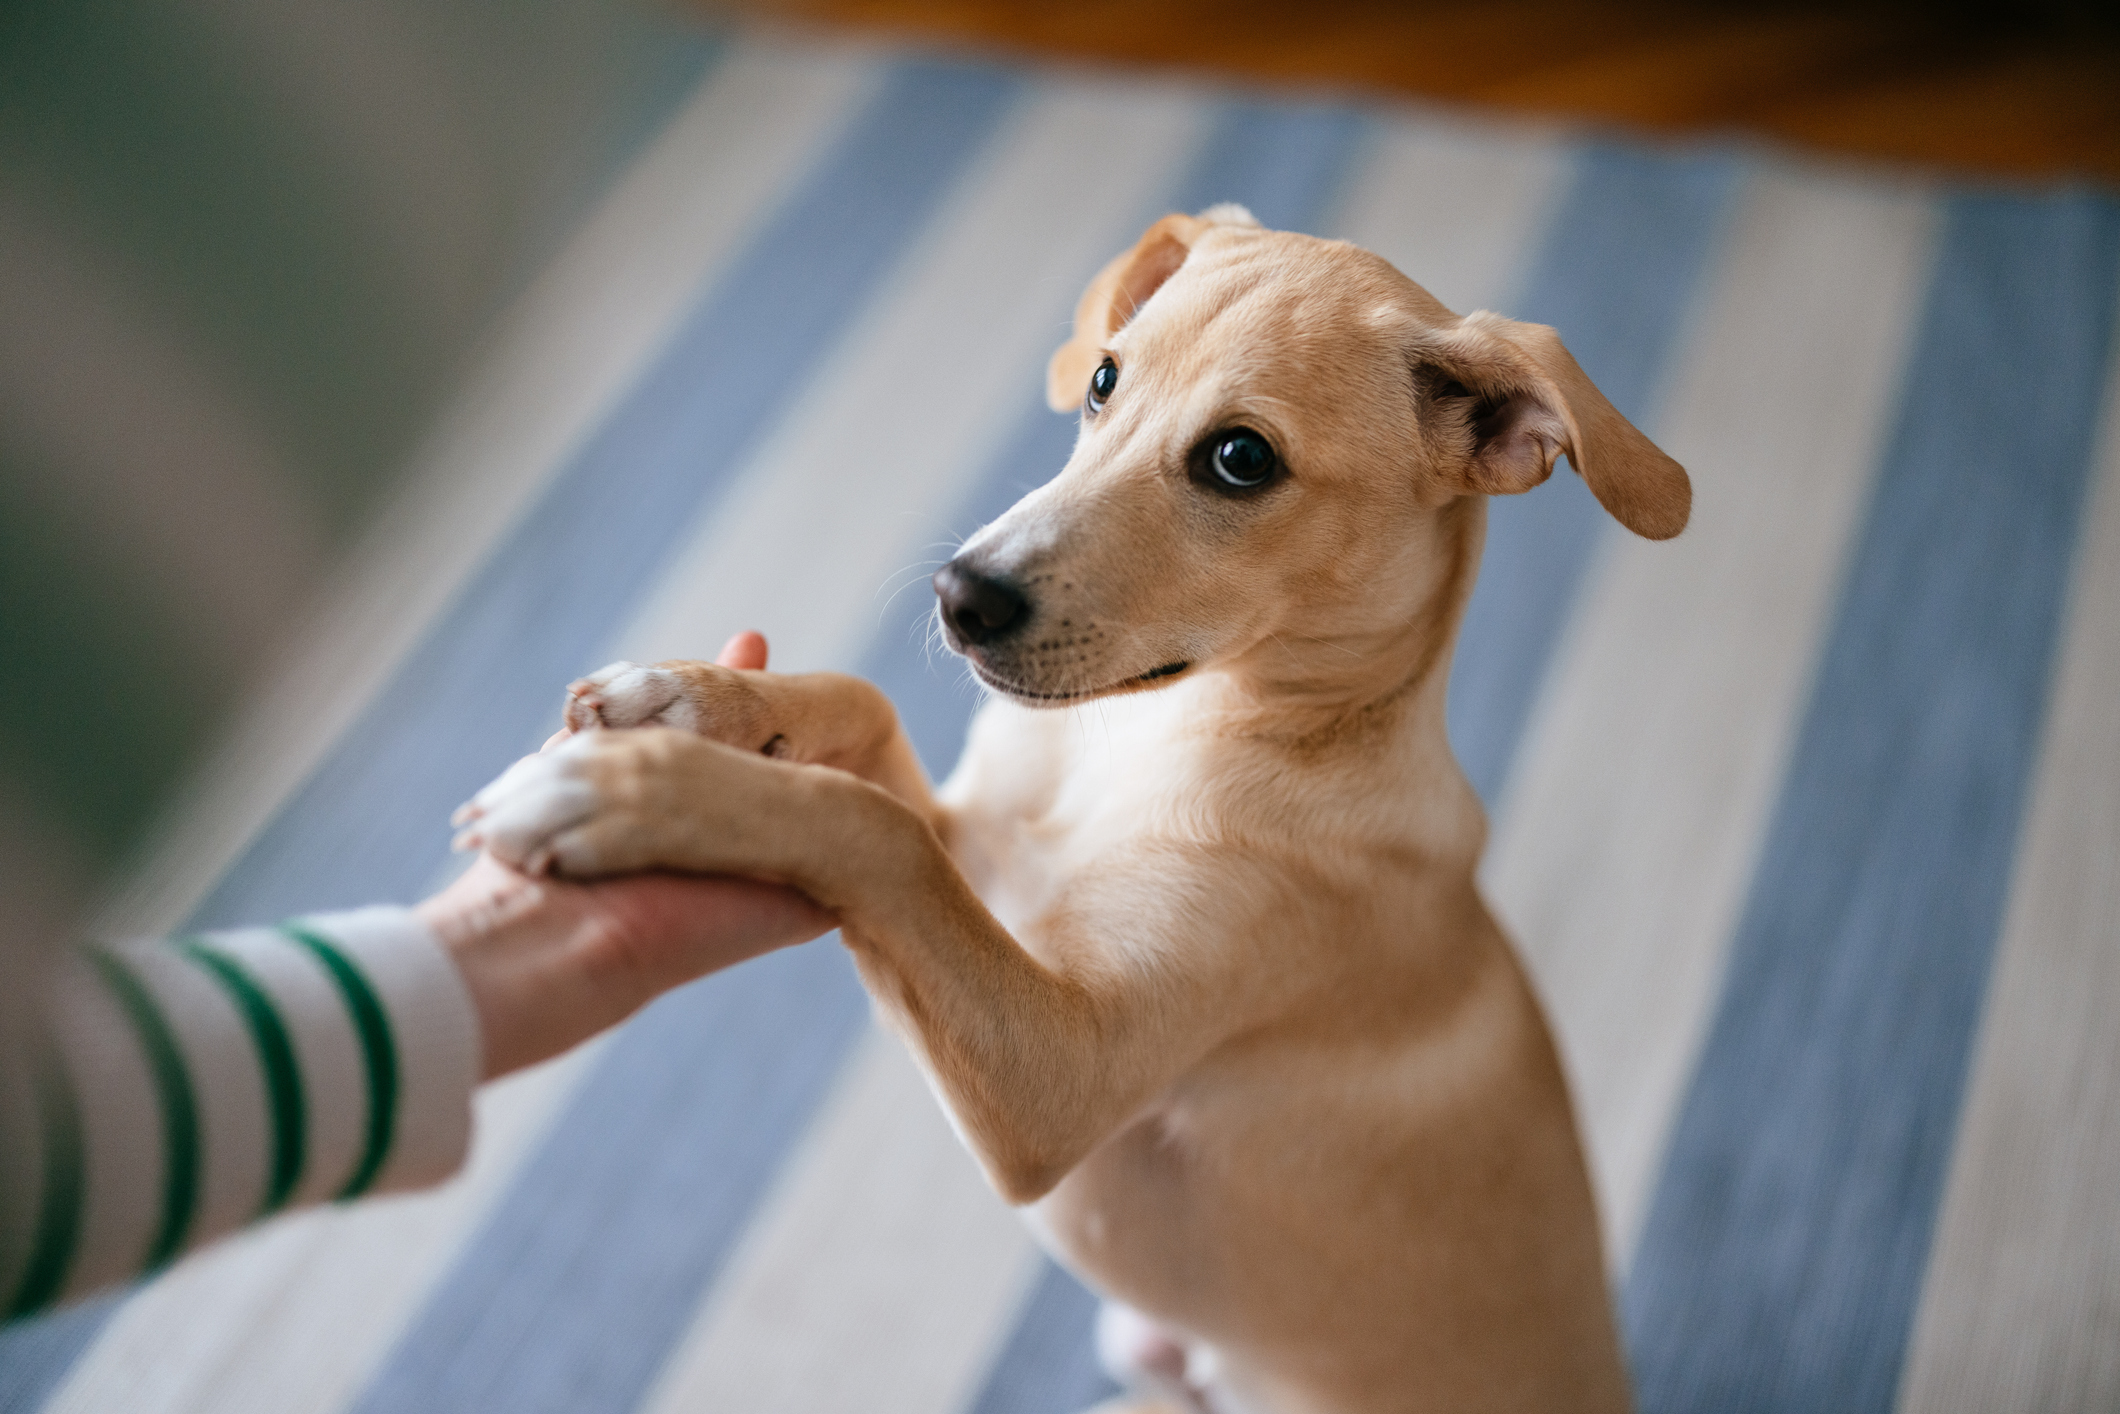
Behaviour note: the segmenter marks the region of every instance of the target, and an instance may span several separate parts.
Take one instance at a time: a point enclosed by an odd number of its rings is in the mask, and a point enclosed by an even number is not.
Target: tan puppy
[[[1345,244],[1262,230],[1237,207],[1163,219],[1093,283],[1051,368],[1050,400],[1084,413],[1066,470],[968,542],[936,579],[950,639],[994,692],[950,781],[933,796],[886,699],[854,678],[618,665],[575,687],[570,722],[688,730],[589,731],[504,776],[467,808],[467,838],[525,866],[584,875],[662,865],[782,879],[836,912],[865,982],[925,1068],[992,1182],[1061,1258],[1115,1300],[1102,1329],[1107,1353],[1166,1407],[1224,1411],[1623,1410],[1629,1402],[1590,1191],[1556,1052],[1524,975],[1473,884],[1485,821],[1445,739],[1444,700],[1452,639],[1480,557],[1486,495],[1531,490],[1565,452],[1612,515],[1647,537],[1675,535],[1689,514],[1686,474],[1610,408],[1549,330],[1482,313],[1460,319],[1380,259]]]

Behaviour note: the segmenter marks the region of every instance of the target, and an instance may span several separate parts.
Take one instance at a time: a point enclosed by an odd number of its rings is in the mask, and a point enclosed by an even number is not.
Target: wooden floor
[[[2120,186],[2120,28],[2097,6],[2054,0],[2042,4],[1982,6],[1977,16],[1945,5],[1770,3],[1710,6],[1582,0],[1456,0],[1078,0],[1036,4],[994,0],[720,0],[723,10],[815,26],[891,34],[990,50],[1194,68],[1268,80],[1344,85],[1527,113],[1564,116],[1658,132],[1744,131],[1815,149],[2002,175],[2087,176]]]

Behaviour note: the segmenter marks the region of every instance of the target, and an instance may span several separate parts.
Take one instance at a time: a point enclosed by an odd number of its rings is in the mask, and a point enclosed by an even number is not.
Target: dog
[[[660,865],[785,881],[832,911],[880,1014],[905,1039],[985,1173],[1055,1254],[1107,1296],[1099,1346],[1135,1392],[1123,1408],[1274,1414],[1624,1410],[1630,1403],[1591,1190],[1557,1053],[1527,977],[1474,885],[1486,821],[1445,737],[1445,692],[1454,637],[1480,561],[1487,497],[1531,491],[1564,453],[1608,512],[1643,537],[1677,535],[1691,510],[1688,477],[1595,390],[1552,330],[1481,312],[1460,318],[1382,259],[1347,244],[1264,229],[1239,207],[1162,218],[1093,280],[1049,369],[1049,402],[1081,413],[1077,444],[1063,471],[970,539],[934,577],[942,631],[991,692],[949,781],[933,793],[886,697],[854,677],[741,672],[695,663],[615,665],[569,689],[570,740],[512,770],[468,805],[463,839],[525,869],[586,876]]]

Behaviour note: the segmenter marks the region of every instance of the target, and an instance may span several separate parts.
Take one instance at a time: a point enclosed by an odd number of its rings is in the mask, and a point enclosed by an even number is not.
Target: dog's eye
[[[1107,357],[1093,373],[1090,379],[1087,400],[1088,409],[1093,412],[1100,410],[1115,390],[1118,379],[1118,371],[1113,360]]]
[[[1273,476],[1277,461],[1273,449],[1263,436],[1249,429],[1240,428],[1217,436],[1211,441],[1207,458],[1208,468],[1218,482],[1229,488],[1249,490],[1262,485]]]

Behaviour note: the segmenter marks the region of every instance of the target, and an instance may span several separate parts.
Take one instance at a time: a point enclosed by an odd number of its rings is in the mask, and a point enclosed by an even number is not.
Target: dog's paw
[[[750,680],[763,674],[749,674],[711,664],[679,661],[653,665],[616,662],[570,685],[564,711],[567,728],[576,733],[601,728],[672,727],[745,749],[780,755],[783,742],[766,701]]]
[[[457,810],[451,822],[461,827],[452,844],[459,851],[484,850],[525,873],[536,875],[549,873],[562,860],[559,845],[562,836],[595,817],[604,803],[591,766],[596,744],[593,737],[577,735],[550,751],[521,759]]]
[[[699,711],[688,693],[685,679],[670,669],[620,661],[607,666],[569,685],[563,717],[568,727],[577,732],[599,727],[620,728],[660,725],[695,731],[701,727]]]
[[[650,728],[636,731],[588,730],[515,764],[455,812],[457,850],[484,850],[525,873],[589,877],[664,866],[696,873],[753,871],[757,863],[750,828],[784,792],[783,768],[681,731]]]

